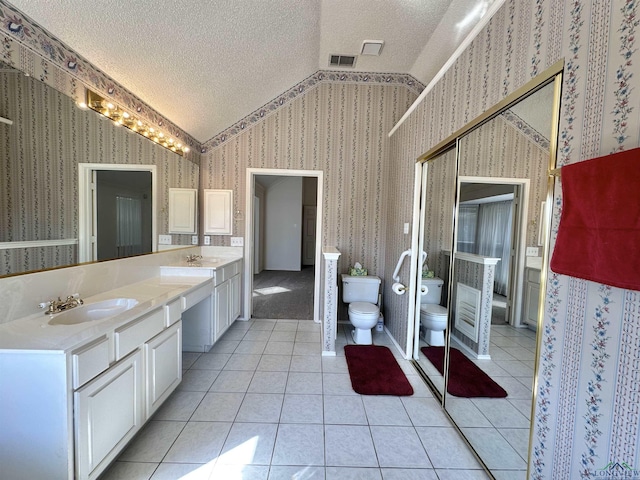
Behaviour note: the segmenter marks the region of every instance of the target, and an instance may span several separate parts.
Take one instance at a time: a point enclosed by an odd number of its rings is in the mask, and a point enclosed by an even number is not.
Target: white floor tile
[[[417,427],[416,430],[434,468],[461,469],[477,469],[482,468],[457,431],[452,427]]]
[[[146,462],[161,462],[169,449],[181,432],[185,426],[185,422],[167,421],[160,421],[150,420],[143,428],[119,457],[119,461]]]
[[[402,401],[400,397],[390,396],[363,396],[362,398],[369,425],[405,426],[410,426],[412,423],[405,409]],[[429,399],[422,399],[423,401]]]
[[[149,480],[152,476],[158,465],[158,463],[142,463],[125,461],[116,461],[111,466],[100,478],[102,480]]]
[[[335,374],[325,373],[323,376],[323,393],[326,395],[358,395],[352,388],[351,380],[349,374]]]
[[[222,370],[256,371],[257,366],[261,359],[261,355],[253,354],[232,354]]]
[[[236,422],[255,422],[278,423],[280,419],[284,395],[282,394],[257,394],[247,393],[241,405],[236,418]]]
[[[323,391],[323,378],[321,373],[317,372],[289,372],[289,374],[286,389],[286,393],[291,394],[321,394]]]
[[[269,477],[269,466],[251,465],[235,465],[219,464],[214,467],[211,475],[210,480],[237,480],[267,480]]]
[[[293,355],[291,358],[290,371],[295,372],[322,372],[322,356],[300,355]]]
[[[433,468],[416,432],[413,427],[381,426],[370,426],[371,431],[380,466],[383,467],[400,467],[405,468],[409,467],[428,468]]]
[[[429,469],[418,469],[396,468],[384,468],[381,469],[383,480],[438,480],[435,470]]]
[[[228,422],[189,422],[174,443],[163,460],[167,462],[184,463],[208,463],[216,461],[232,424]]]
[[[323,424],[323,395],[311,395],[285,394],[280,420],[281,423],[310,423]]]
[[[270,465],[277,431],[277,423],[243,423],[235,422],[232,427],[226,440],[219,458],[216,464],[257,465]]]
[[[373,467],[378,467],[378,463],[369,428],[366,426],[342,425],[325,425],[325,448],[326,454],[325,465],[330,466]]]
[[[284,465],[321,466],[325,464],[324,449],[324,430],[322,425],[280,424],[278,429],[275,447],[272,462],[273,465]]]
[[[326,467],[326,480],[382,480],[382,475],[379,468],[370,468],[338,467]]]
[[[246,392],[251,382],[254,375],[254,371],[235,371],[225,370],[221,372],[213,383],[209,391],[212,392],[231,392],[242,393]]]
[[[206,394],[202,401],[192,416],[191,421],[229,422],[234,421],[245,394],[241,393],[224,393],[212,392]]]
[[[193,392],[175,391],[156,412],[154,415],[154,420],[163,420],[188,421],[205,395],[205,392]]]
[[[220,370],[203,370],[189,369],[183,376],[182,381],[177,388],[178,391],[199,391],[204,392],[208,391],[211,386],[220,372]]]
[[[307,466],[282,466],[272,465],[270,469],[268,480],[291,480],[295,479],[306,480],[325,480],[325,467]]]
[[[367,425],[368,422],[362,398],[361,396],[335,395],[324,395],[324,424],[331,424],[354,425]]]
[[[284,393],[286,387],[288,376],[288,372],[256,371],[253,375],[253,377],[249,386],[248,392],[253,393]]]
[[[159,465],[150,480],[173,480],[177,479],[184,480],[209,480],[211,476],[213,468],[213,464],[170,463],[164,462]]]
[[[290,366],[292,357],[288,355],[263,355],[257,367],[257,371],[281,371],[288,372]]]
[[[261,355],[264,351],[267,345],[267,341],[256,341],[242,340],[239,344],[233,353],[236,354],[252,354]]]

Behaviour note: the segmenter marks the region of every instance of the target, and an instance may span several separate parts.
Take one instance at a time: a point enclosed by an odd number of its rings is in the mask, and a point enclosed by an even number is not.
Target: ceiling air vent
[[[355,66],[356,56],[340,55],[331,55],[329,63],[330,66],[339,67],[343,67],[352,68]]]

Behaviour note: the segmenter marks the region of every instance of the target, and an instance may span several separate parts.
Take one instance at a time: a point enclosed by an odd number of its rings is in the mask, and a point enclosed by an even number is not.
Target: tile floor
[[[123,479],[213,479],[236,480],[332,479],[472,480],[489,478],[451,424],[411,364],[401,358],[386,333],[376,333],[374,343],[390,346],[415,390],[412,397],[362,396],[352,391],[343,349],[346,343],[348,326],[339,326],[337,357],[321,357],[319,326],[311,321],[256,320],[251,322],[237,321],[208,354],[183,354],[184,379],[179,387],[100,479],[104,480]]]
[[[531,411],[531,405],[536,339],[536,333],[528,329],[517,329],[505,324],[491,326],[490,349],[491,360],[472,360],[508,392],[508,397],[499,399],[446,397],[447,409],[472,445],[497,479],[517,480],[526,478]],[[429,375],[442,389],[442,377],[426,358],[421,354],[420,364]]]

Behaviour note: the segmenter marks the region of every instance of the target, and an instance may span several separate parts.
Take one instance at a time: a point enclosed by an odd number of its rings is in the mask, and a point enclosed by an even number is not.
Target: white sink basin
[[[51,325],[70,325],[99,320],[119,314],[132,308],[138,304],[137,300],[129,298],[115,298],[88,304],[86,304],[58,314],[54,314],[53,318],[48,323]]]

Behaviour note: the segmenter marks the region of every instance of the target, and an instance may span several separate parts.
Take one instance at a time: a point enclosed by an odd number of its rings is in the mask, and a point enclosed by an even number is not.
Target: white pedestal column
[[[337,283],[337,263],[341,253],[334,247],[324,247],[323,252],[324,268],[323,272],[324,278],[323,288],[322,325],[322,356],[336,356],[335,346],[337,323],[338,290]]]

